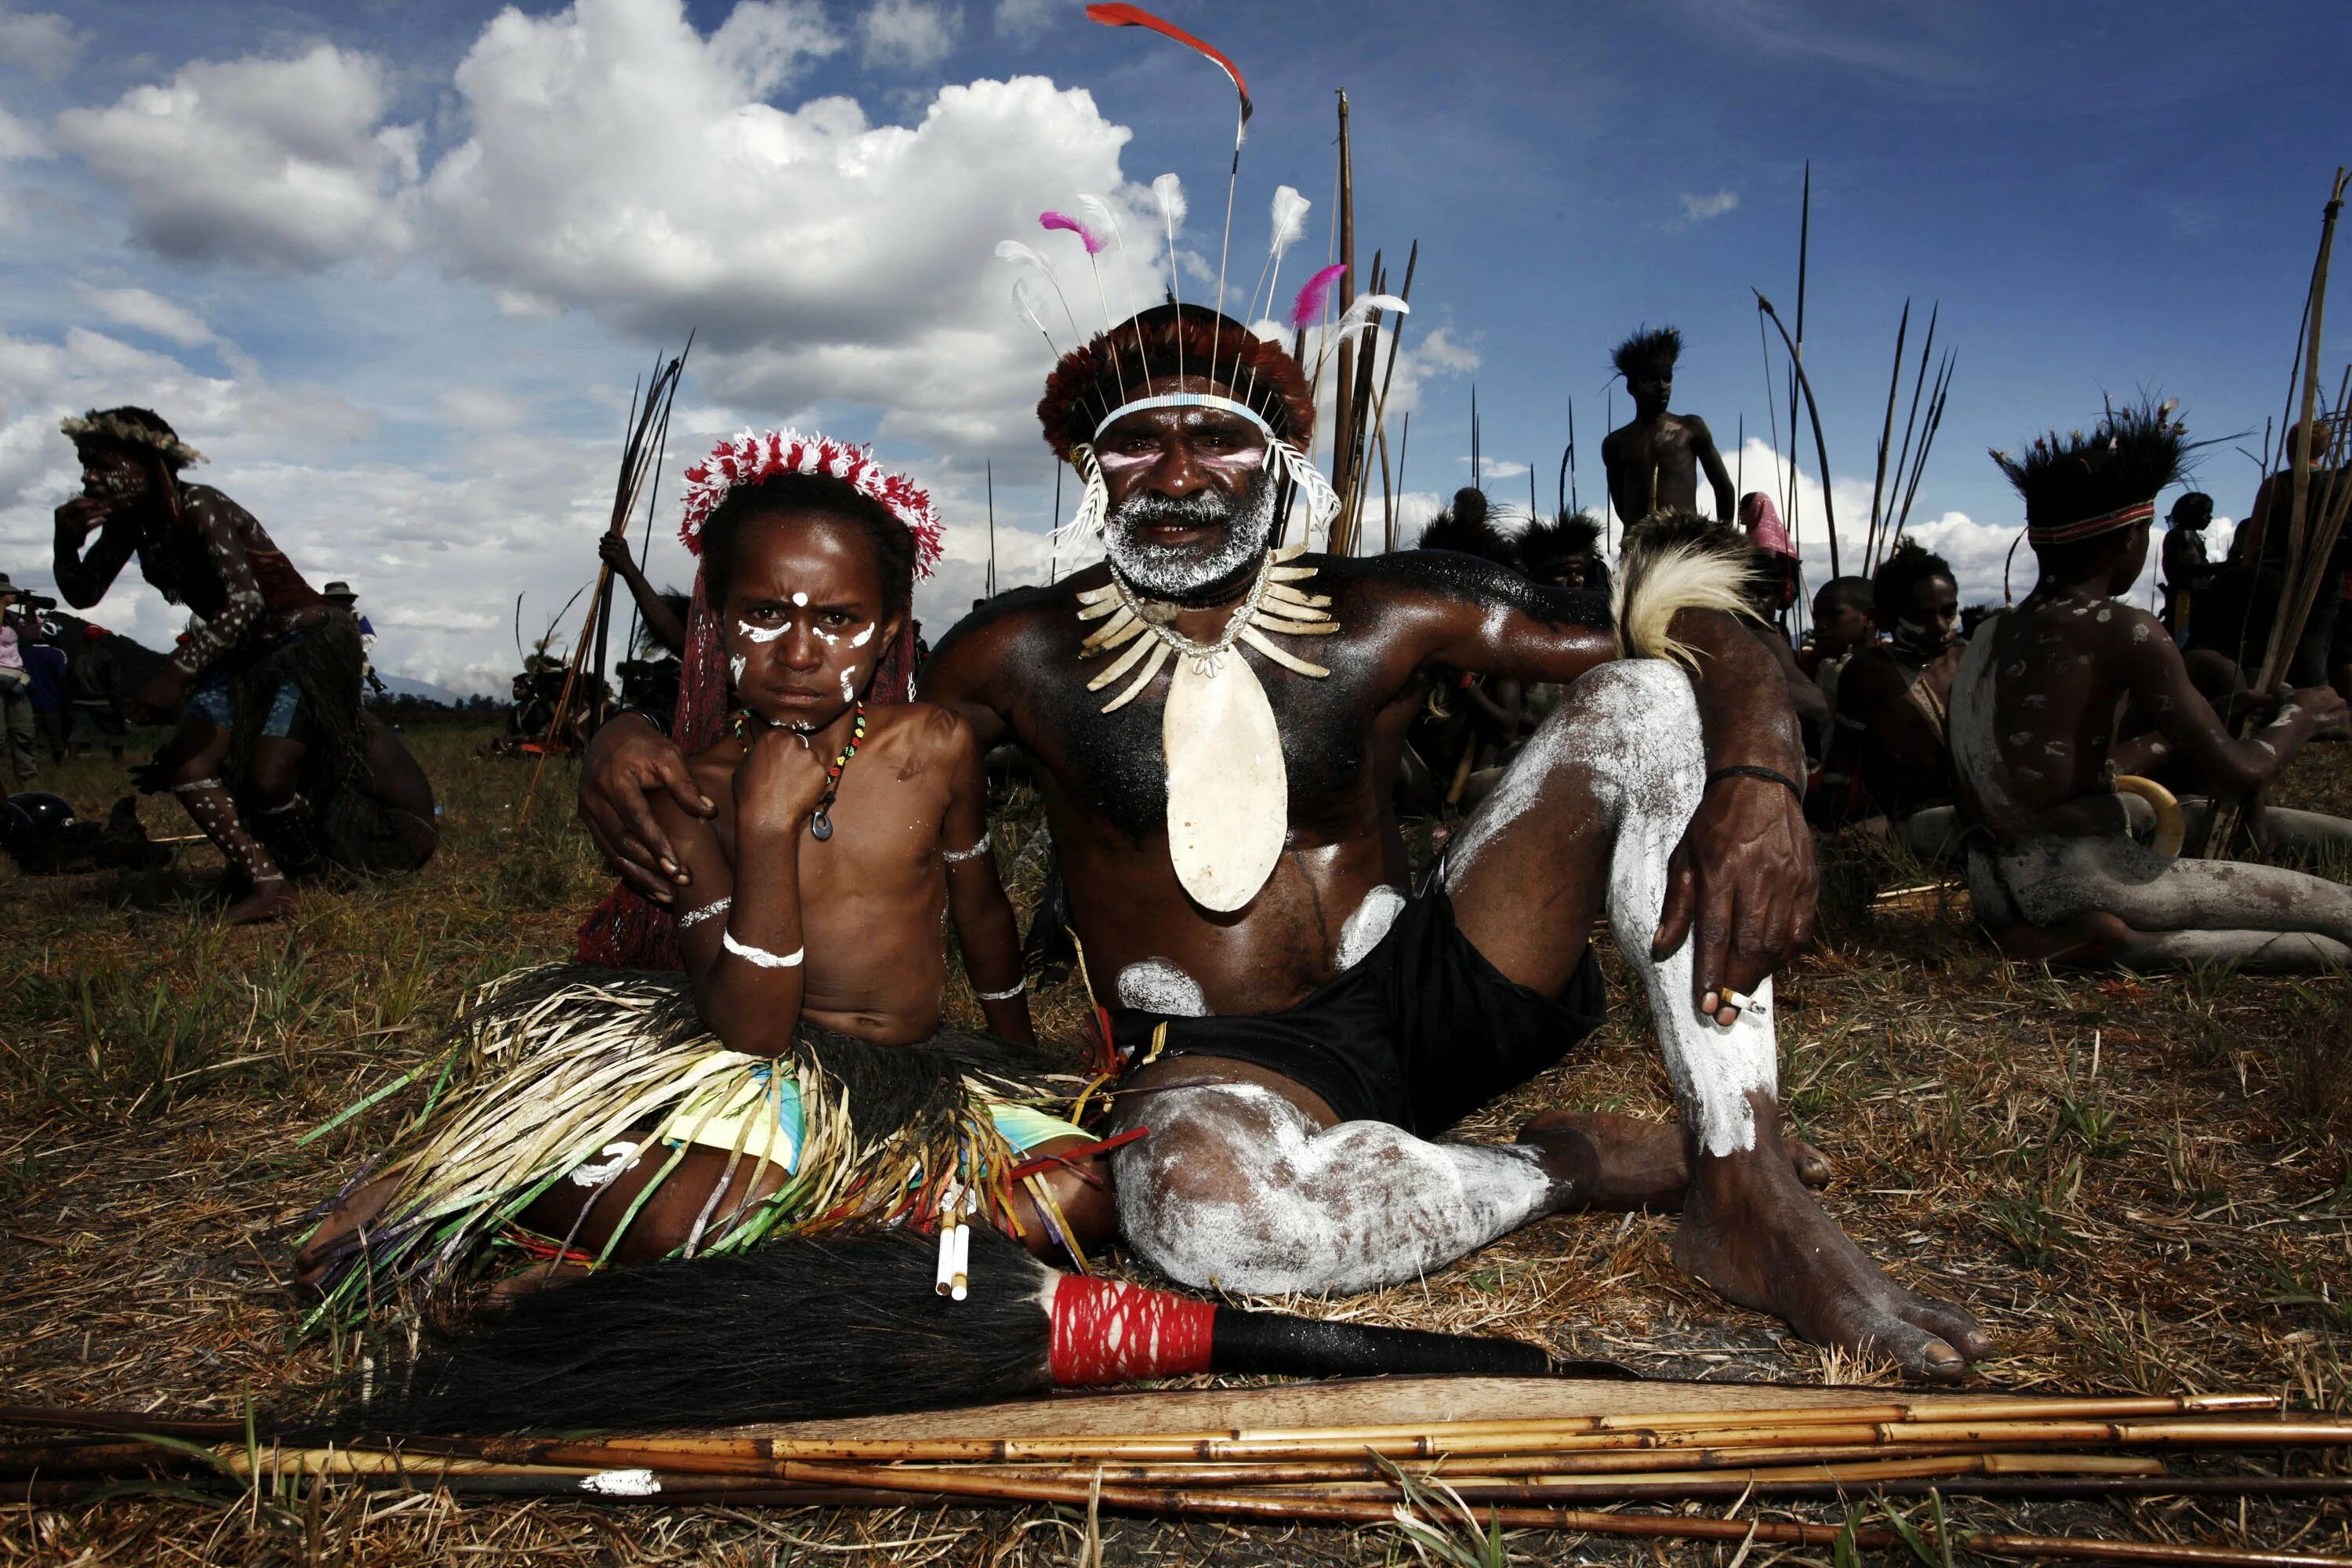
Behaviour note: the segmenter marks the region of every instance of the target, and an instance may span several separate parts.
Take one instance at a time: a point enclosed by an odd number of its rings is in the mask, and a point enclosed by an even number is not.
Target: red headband
[[[785,427],[757,434],[746,431],[719,444],[703,461],[683,471],[687,488],[679,540],[699,556],[703,522],[733,489],[787,472],[830,477],[879,503],[911,532],[916,545],[915,576],[928,580],[943,552],[943,526],[926,491],[900,474],[881,468],[867,447]]]
[[[2152,520],[2154,513],[2153,499],[2068,524],[2050,526],[2028,524],[2027,535],[2035,543],[2060,543],[2070,542]]]

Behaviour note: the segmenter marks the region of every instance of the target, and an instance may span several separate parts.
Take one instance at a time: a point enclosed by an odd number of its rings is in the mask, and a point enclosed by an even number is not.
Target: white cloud
[[[863,42],[862,60],[866,66],[921,71],[940,64],[952,50],[961,25],[961,9],[931,0],[877,0],[859,23]]]
[[[1481,454],[1477,461],[1481,485],[1490,488],[1498,481],[1523,478],[1530,472],[1530,465],[1496,458]],[[1457,457],[1456,462],[1466,469],[1474,459],[1468,453]]]
[[[165,339],[183,347],[192,347],[214,341],[213,330],[193,312],[146,289],[138,288],[101,289],[79,284],[78,291],[84,300],[111,321]]]
[[[1724,189],[1709,195],[1681,194],[1679,200],[1688,222],[1696,224],[1725,215],[1738,208],[1740,199],[1737,191]]]
[[[994,27],[999,34],[1017,40],[1027,41],[1040,37],[1051,28],[1055,19],[1056,13],[1051,0],[998,0],[994,15]]]
[[[46,144],[37,131],[0,108],[0,163],[46,156]]]
[[[57,121],[57,137],[97,174],[124,188],[141,240],[163,254],[189,260],[229,260],[269,268],[318,268],[364,252],[396,252],[408,243],[402,195],[417,176],[417,127],[381,125],[392,100],[388,72],[373,57],[319,44],[299,57],[187,64],[163,84],[135,88],[106,109],[68,109]]]
[[[467,430],[501,431],[522,426],[530,412],[523,402],[501,391],[479,387],[457,387],[444,391],[436,399],[436,412],[445,423]]]
[[[41,78],[54,79],[69,70],[81,54],[86,40],[63,16],[43,12],[20,12],[0,5],[0,63],[33,72]]]

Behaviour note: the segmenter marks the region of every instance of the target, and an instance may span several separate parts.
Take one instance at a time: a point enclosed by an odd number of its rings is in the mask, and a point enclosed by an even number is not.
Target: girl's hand
[[[810,818],[824,795],[827,778],[827,759],[813,750],[803,734],[787,729],[762,727],[747,738],[743,755],[732,776],[738,833],[795,832]]]

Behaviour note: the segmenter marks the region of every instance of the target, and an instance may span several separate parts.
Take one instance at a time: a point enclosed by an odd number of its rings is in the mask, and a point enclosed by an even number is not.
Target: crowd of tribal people
[[[2015,605],[1964,617],[1950,566],[1901,540],[1872,574],[1807,589],[1771,497],[1734,493],[1705,421],[1670,410],[1675,334],[1640,332],[1617,353],[1636,412],[1603,446],[1613,521],[1571,513],[1507,524],[1466,489],[1407,551],[1342,558],[1311,550],[1337,504],[1313,470],[1310,383],[1286,351],[1213,311],[1171,303],[1109,327],[1057,363],[1039,410],[1048,444],[1079,473],[1103,562],[981,603],[929,649],[911,615],[944,528],[927,494],[859,447],[785,429],[736,438],[688,470],[684,537],[699,560],[691,595],[660,595],[621,550],[614,564],[677,673],[667,710],[622,707],[583,738],[580,815],[624,882],[583,924],[575,959],[509,975],[469,1008],[476,1070],[332,1197],[299,1258],[315,1321],[456,1279],[495,1279],[501,1300],[619,1265],[772,1248],[856,1219],[937,1230],[969,1215],[1078,1268],[1111,1237],[1174,1282],[1260,1292],[1363,1290],[1418,1277],[1543,1214],[1649,1207],[1680,1210],[1677,1265],[1821,1343],[1875,1349],[1921,1376],[1952,1378],[1990,1344],[1966,1309],[1897,1287],[1814,1199],[1828,1163],[1780,1128],[1770,974],[1812,938],[1818,834],[1868,832],[1966,882],[1977,921],[2007,952],[2052,963],[2308,969],[2352,959],[2352,893],[2305,869],[2347,842],[2341,822],[2265,806],[2263,795],[2305,742],[2343,732],[2346,703],[2326,679],[2338,606],[2294,647],[2297,685],[2258,691],[2245,672],[2281,563],[2281,485],[2269,481],[2219,566],[2189,545],[2210,500],[2178,501],[2162,620],[2123,602],[2146,564],[2157,498],[2181,479],[2190,439],[2171,406],[2134,406],[1997,459],[2021,496],[2036,581]],[[85,486],[57,510],[57,582],[68,604],[93,605],[129,562],[198,619],[126,706],[177,725],[138,779],[173,795],[230,866],[230,921],[281,917],[313,872],[413,870],[435,846],[430,784],[361,699],[366,652],[349,597],[315,591],[253,516],[183,471],[199,458],[153,413],[125,406],[68,421]],[[1498,1146],[1441,1138],[1463,1115],[1564,1060],[1608,1005],[1589,939],[1601,912],[1636,977],[1683,1114],[1678,1125],[1557,1110]],[[1085,1110],[1041,1063],[1026,994],[1060,935],[1097,1005],[1089,1051],[1118,1088]],[[991,844],[992,776],[1030,783],[1050,824],[1054,872],[1025,945]],[[946,926],[987,1021],[985,1036],[945,1028]],[[1433,819],[1424,864],[1404,853],[1399,817]]]

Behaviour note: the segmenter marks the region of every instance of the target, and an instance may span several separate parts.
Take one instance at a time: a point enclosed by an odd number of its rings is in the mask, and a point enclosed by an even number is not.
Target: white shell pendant
[[[1194,658],[1179,655],[1164,708],[1162,742],[1167,768],[1166,817],[1171,858],[1181,886],[1192,899],[1206,909],[1225,913],[1244,907],[1263,887],[1283,851],[1287,824],[1286,773],[1276,719],[1259,677],[1237,651],[1228,651],[1213,659],[1214,674],[1200,674]]]

